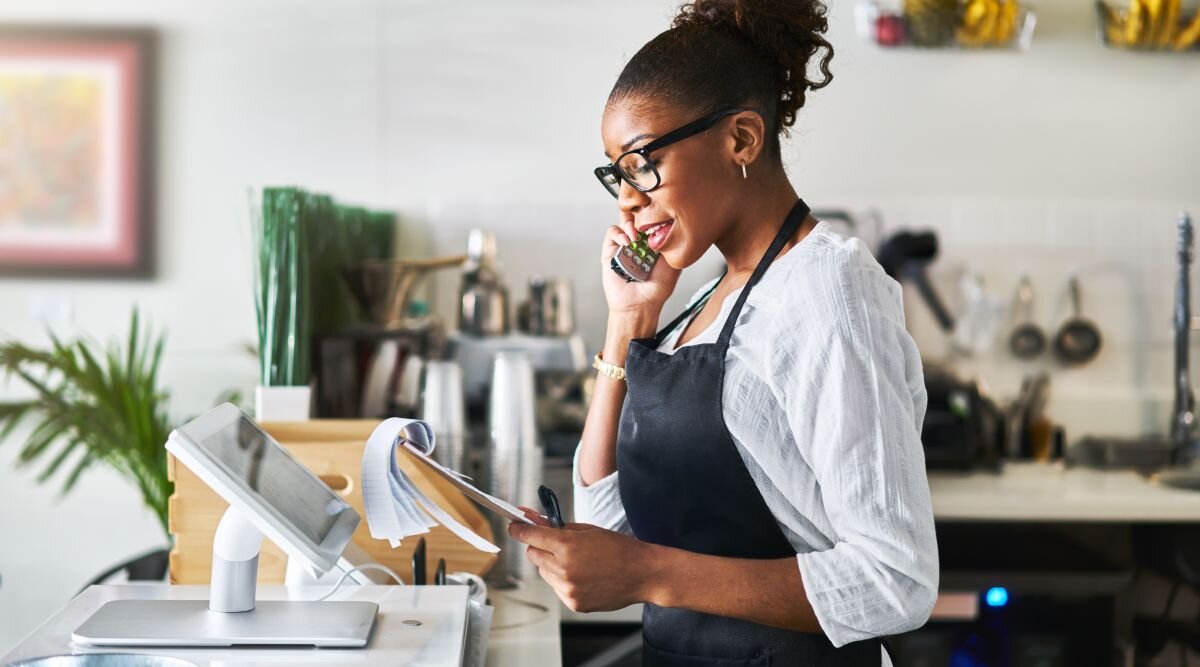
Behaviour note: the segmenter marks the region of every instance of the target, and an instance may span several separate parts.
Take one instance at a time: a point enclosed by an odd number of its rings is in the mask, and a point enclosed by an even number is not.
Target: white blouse
[[[927,399],[919,353],[905,326],[899,285],[885,274],[861,240],[841,238],[827,223],[820,223],[799,243],[772,264],[749,296],[741,312],[727,353],[723,397],[724,419],[740,455],[782,531],[796,551],[802,581],[821,627],[834,645],[913,630],[927,621],[938,592],[939,568],[932,508],[920,435]],[[586,487],[580,480],[576,453],[574,503],[576,520],[631,534],[620,496],[616,472]],[[741,290],[726,296],[717,320],[685,345],[715,342]],[[658,350],[672,354],[685,323],[666,338]],[[700,288],[693,302],[716,281]]]

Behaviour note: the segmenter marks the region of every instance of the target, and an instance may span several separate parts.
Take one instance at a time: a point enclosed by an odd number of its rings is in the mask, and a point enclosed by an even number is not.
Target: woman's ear
[[[730,144],[733,161],[737,164],[752,164],[762,153],[766,137],[766,128],[762,117],[758,112],[746,111],[735,115],[731,124],[730,137]]]

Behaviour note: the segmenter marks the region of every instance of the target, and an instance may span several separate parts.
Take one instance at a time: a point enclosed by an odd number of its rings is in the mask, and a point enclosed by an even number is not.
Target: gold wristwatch
[[[618,380],[625,381],[626,377],[625,368],[603,360],[599,352],[594,357],[592,366],[601,374]]]

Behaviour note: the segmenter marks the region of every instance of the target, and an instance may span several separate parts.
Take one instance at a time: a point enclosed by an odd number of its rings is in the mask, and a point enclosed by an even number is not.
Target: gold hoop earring
[[[743,178],[743,179],[747,179],[748,178],[746,162],[745,164],[744,160],[741,164],[741,170]]]

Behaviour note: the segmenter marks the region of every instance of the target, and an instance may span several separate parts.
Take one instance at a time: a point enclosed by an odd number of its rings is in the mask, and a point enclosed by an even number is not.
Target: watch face
[[[629,281],[647,281],[651,271],[659,255],[646,245],[646,235],[642,232],[636,240],[618,250],[614,255],[610,263],[614,271]]]

